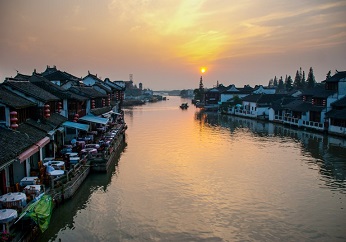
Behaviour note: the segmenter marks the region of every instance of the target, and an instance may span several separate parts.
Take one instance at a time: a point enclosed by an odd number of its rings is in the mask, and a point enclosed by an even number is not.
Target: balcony
[[[302,126],[313,129],[323,131],[324,129],[324,124],[319,122],[309,121],[302,121]]]
[[[253,118],[257,118],[257,116],[256,112],[247,110],[240,110],[236,109],[235,111],[235,115],[247,117]]]

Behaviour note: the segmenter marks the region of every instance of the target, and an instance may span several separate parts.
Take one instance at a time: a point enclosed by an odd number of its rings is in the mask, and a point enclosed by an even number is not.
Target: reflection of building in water
[[[302,156],[308,154],[315,159],[306,160],[306,164],[320,167],[319,168],[319,172],[326,178],[325,182],[328,186],[346,191],[346,187],[344,183],[346,176],[346,140],[339,137],[325,135],[320,133],[316,133],[288,127],[284,125],[251,119],[243,118],[237,116],[221,115],[214,113],[205,113],[196,113],[196,118],[212,126],[218,125],[229,130],[232,135],[242,129],[246,129],[258,136],[263,137],[276,137],[289,138],[302,144]]]

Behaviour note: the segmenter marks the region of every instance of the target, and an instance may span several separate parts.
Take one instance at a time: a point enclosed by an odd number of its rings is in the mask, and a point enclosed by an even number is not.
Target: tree
[[[231,100],[231,105],[234,106],[238,104],[242,104],[242,99],[237,95],[235,95]]]
[[[299,72],[297,71],[299,70],[297,70],[295,78],[293,83],[293,87],[299,89],[297,88],[301,88],[301,76]]]
[[[278,85],[278,81],[276,76],[275,75],[273,83],[274,87],[277,87]]]
[[[201,95],[202,95],[200,91],[200,89],[194,89],[194,93],[193,91],[194,95],[194,100],[201,100]]]
[[[268,87],[273,87],[274,86],[274,82],[273,79],[270,79],[268,85]]]
[[[200,77],[199,88],[194,90],[194,100],[198,100],[203,101],[204,89],[203,83],[202,76]]]
[[[202,92],[204,89],[203,82],[202,77],[203,76],[200,77],[199,90]]]
[[[284,84],[282,76],[281,76],[278,82],[278,89],[283,89],[284,88]]]
[[[305,88],[306,86],[305,73],[303,70],[302,78],[301,82],[302,88]]]
[[[292,88],[292,81],[293,83],[291,76],[288,76],[286,79],[285,85],[286,89],[287,90],[291,90]]]
[[[314,76],[312,67],[311,66],[308,74],[307,83],[307,88],[313,88],[315,85],[315,78]]]

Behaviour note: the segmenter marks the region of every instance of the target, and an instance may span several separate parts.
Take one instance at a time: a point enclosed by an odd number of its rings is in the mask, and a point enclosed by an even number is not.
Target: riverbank
[[[125,115],[129,128],[126,132],[127,147],[119,159],[118,165],[106,174],[91,173],[74,199],[64,204],[55,216],[55,221],[38,242],[53,241],[151,241],[252,241],[304,241],[308,240],[329,241],[344,241],[346,237],[343,225],[345,215],[345,148],[321,134],[293,129],[272,123],[238,117],[208,113],[201,113],[192,105],[186,110],[181,110],[178,105],[189,100],[171,96],[169,101],[152,103],[134,108],[124,109]]]
[[[66,155],[59,161],[58,160],[50,163],[58,162],[63,162],[67,170],[63,170],[62,175],[47,180],[43,180],[44,194],[52,199],[52,212],[56,212],[63,203],[68,200],[73,199],[74,195],[79,189],[85,181],[92,170],[93,166],[103,166],[108,168],[123,145],[124,141],[125,131],[127,127],[125,123],[110,126],[100,137],[95,136],[94,142],[98,144],[103,144],[102,149],[91,149],[86,148],[81,150],[77,153],[69,152],[67,156],[67,160],[65,160]],[[11,223],[11,233],[16,236],[10,241],[33,241],[42,232],[37,223],[28,219],[24,219],[29,207],[33,203],[28,203],[28,206],[23,208],[23,210],[15,224]],[[102,161],[95,164],[94,157],[107,154]],[[73,158],[78,158],[78,162],[76,164],[72,164]],[[108,134],[112,134],[112,131],[114,135],[108,137]],[[42,171],[45,172],[43,164]],[[87,143],[84,147],[88,147]],[[39,195],[38,201],[40,201],[40,197]],[[116,131],[115,135],[113,131]],[[107,171],[107,169],[102,171]]]

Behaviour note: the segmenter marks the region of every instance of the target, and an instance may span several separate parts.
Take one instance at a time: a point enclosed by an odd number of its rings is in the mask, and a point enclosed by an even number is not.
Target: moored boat
[[[92,153],[88,155],[88,160],[90,163],[92,171],[102,172],[106,172],[109,168],[119,148],[123,142],[125,137],[125,133],[124,132],[127,127],[126,124],[118,124],[115,128],[110,131],[109,133],[105,134],[104,138],[100,141],[100,148],[97,149],[97,153]]]

